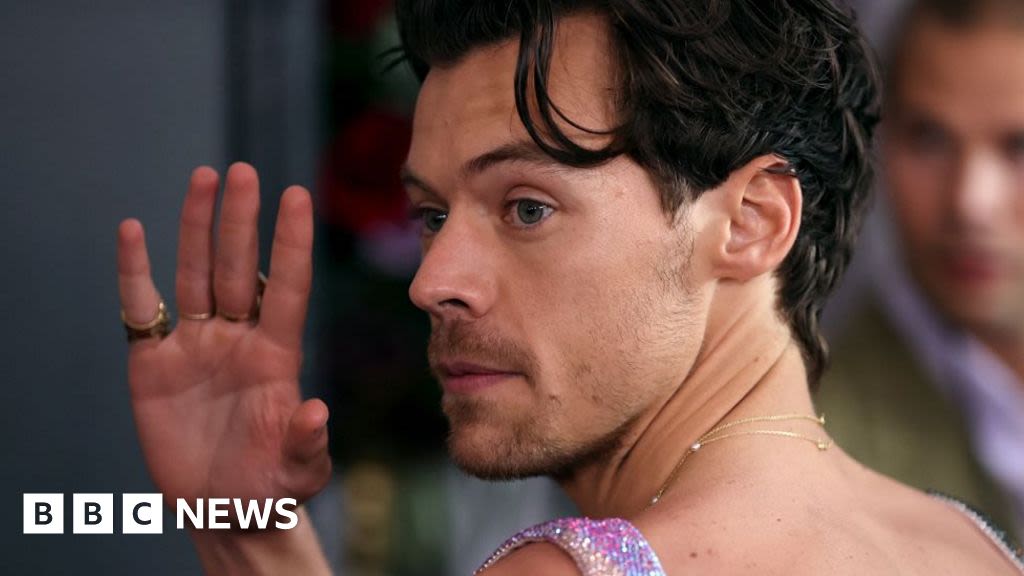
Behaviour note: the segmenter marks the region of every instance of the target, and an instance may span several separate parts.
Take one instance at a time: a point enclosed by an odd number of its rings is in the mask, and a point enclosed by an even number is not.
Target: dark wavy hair
[[[850,15],[825,0],[482,0],[398,0],[396,8],[400,34],[399,58],[408,62],[422,81],[432,66],[451,66],[477,48],[516,38],[521,41],[513,84],[519,117],[536,143],[558,162],[577,167],[595,166],[624,153],[646,169],[660,187],[664,209],[671,214],[706,191],[719,185],[734,171],[760,155],[773,153],[785,159],[803,187],[802,225],[794,246],[778,270],[780,310],[802,348],[810,384],[815,387],[828,361],[827,345],[818,328],[824,302],[846,269],[868,196],[872,174],[870,139],[878,117],[878,76],[872,55]],[[620,122],[610,133],[610,143],[602,149],[583,148],[558,127],[556,118],[587,131],[562,114],[545,89],[558,18],[584,10],[600,14],[609,22],[622,84],[617,104]]]

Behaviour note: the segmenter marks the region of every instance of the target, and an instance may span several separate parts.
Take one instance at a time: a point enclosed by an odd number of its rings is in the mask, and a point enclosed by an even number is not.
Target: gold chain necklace
[[[778,415],[749,417],[719,425],[703,435],[685,451],[683,455],[672,470],[668,478],[648,504],[648,508],[654,506],[671,486],[677,477],[686,459],[706,445],[729,438],[750,435],[760,435],[775,436],[802,440],[815,444],[820,451],[827,450],[832,444],[832,440],[828,438],[823,439],[815,438],[794,432],[779,430],[750,430],[733,432],[721,434],[725,431],[740,425],[758,422],[773,422],[797,420],[806,420],[814,422],[824,428],[825,424],[825,417],[800,414],[784,414]]]

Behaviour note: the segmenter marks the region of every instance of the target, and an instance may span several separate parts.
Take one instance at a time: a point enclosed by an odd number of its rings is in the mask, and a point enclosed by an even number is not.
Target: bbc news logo
[[[266,529],[274,518],[273,527],[279,529],[292,529],[298,524],[296,511],[297,501],[293,498],[253,500],[221,498],[197,499],[193,504],[179,498],[176,502],[176,529],[183,530],[187,524],[196,529],[228,529],[236,526],[243,529],[255,528]],[[72,534],[114,534],[114,494],[105,493],[74,493],[72,497]],[[163,530],[163,496],[158,493],[124,493],[121,498],[121,534],[160,534]],[[63,534],[65,527],[64,493],[25,493],[23,497],[23,534]]]

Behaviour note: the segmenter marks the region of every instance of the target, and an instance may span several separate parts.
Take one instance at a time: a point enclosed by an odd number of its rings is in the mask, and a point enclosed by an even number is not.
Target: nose
[[[483,225],[474,228],[473,223],[466,220],[461,221],[452,213],[441,230],[437,232],[425,249],[422,262],[409,288],[410,298],[415,305],[439,321],[470,320],[484,316],[494,304],[497,291],[493,262],[499,248],[491,245]]]
[[[1000,160],[993,155],[981,152],[967,155],[961,161],[957,176],[952,183],[953,187],[951,200],[952,216],[957,229],[968,229],[985,228],[999,218],[1002,210],[1008,184],[1005,171],[1000,165]]]

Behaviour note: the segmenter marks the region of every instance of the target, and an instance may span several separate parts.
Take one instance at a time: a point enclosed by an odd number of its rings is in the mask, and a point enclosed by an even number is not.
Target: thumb
[[[328,482],[331,472],[331,462],[328,450],[328,435],[326,426],[329,414],[326,404],[319,399],[314,398],[304,402],[297,407],[290,418],[282,449],[285,478],[283,483],[302,502],[320,491]]]

